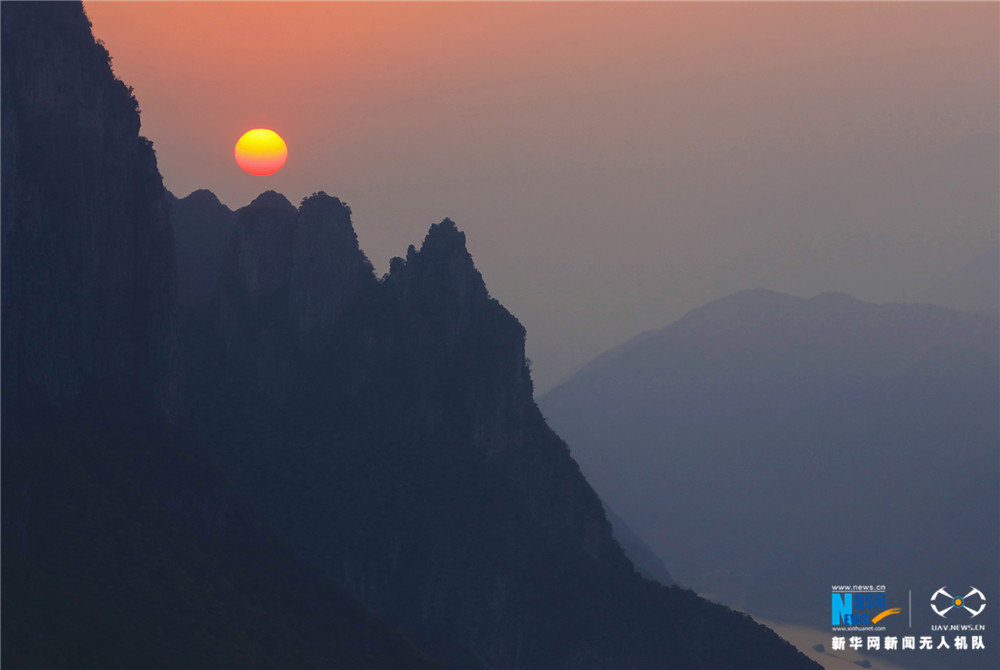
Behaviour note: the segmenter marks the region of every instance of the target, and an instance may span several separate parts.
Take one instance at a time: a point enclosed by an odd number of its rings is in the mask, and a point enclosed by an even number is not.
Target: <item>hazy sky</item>
[[[110,49],[116,74],[134,88],[142,111],[142,133],[153,140],[166,186],[178,196],[206,187],[235,210],[266,189],[278,190],[295,202],[320,189],[349,203],[361,244],[380,272],[411,243],[418,246],[430,224],[449,216],[466,232],[470,250],[491,291],[526,325],[537,390],[544,390],[597,354],[646,329],[665,326],[691,308],[740,289],[762,286],[805,296],[837,289],[874,301],[910,299],[998,245],[1000,3],[222,3],[86,2],[96,35]],[[232,147],[243,131],[260,126],[276,129],[289,143],[288,164],[272,177],[252,177],[235,166]]]

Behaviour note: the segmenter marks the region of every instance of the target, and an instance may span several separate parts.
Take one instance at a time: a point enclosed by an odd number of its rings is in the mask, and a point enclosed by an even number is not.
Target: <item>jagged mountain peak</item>
[[[351,209],[339,199],[321,191],[303,200],[299,210],[297,228],[295,232],[290,280],[292,313],[298,332],[321,337],[326,333],[352,300],[376,283],[374,268],[360,247],[351,219]]]
[[[266,191],[237,213],[236,230],[226,256],[222,275],[223,299],[228,314],[239,319],[250,318],[251,312],[261,316],[256,310],[264,309],[273,326],[282,323],[290,325],[301,335],[322,336],[356,295],[376,284],[373,266],[361,249],[351,219],[351,208],[341,200],[320,191],[304,199],[297,210],[281,193]]]
[[[445,218],[440,223],[432,224],[421,246],[421,253],[455,253],[468,255],[465,233],[458,229],[457,225],[449,218]]]
[[[390,265],[390,277],[404,286],[404,293],[420,295],[430,302],[437,303],[451,302],[462,311],[467,311],[489,301],[489,295],[484,281],[467,249],[465,235],[451,219],[446,218],[439,223],[432,224],[418,252],[412,245],[408,248],[405,262],[395,258]]]
[[[272,190],[269,190],[262,193],[243,209],[249,210],[272,209],[284,211],[295,211],[295,208],[287,198],[282,194]]]
[[[226,207],[212,191],[207,189],[198,189],[183,198],[177,198],[173,196],[175,199],[194,205],[210,207]]]
[[[331,212],[336,211],[349,217],[351,214],[351,208],[338,197],[332,196],[321,190],[303,199],[300,205],[300,211],[310,211],[314,210]]]
[[[351,220],[351,208],[338,198],[320,191],[304,199],[299,208],[299,227],[303,229],[297,232],[297,246],[302,246],[302,251],[314,255],[338,255],[347,251],[356,252],[360,249],[357,236]],[[311,250],[304,248],[308,244],[318,244],[320,248]]]

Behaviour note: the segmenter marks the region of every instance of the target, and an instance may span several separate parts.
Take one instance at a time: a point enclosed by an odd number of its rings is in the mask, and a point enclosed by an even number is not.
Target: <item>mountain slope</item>
[[[653,550],[610,508],[605,505],[604,509],[612,528],[613,536],[620,545],[639,573],[646,578],[668,586],[676,584],[666,567]]]
[[[825,619],[807,599],[840,580],[887,582],[895,589],[933,592],[945,581],[995,585],[998,556],[996,498],[998,494],[998,406],[997,323],[993,318],[924,305],[864,303],[843,294],[827,293],[808,300],[766,291],[747,291],[705,305],[663,330],[646,334],[606,354],[541,400],[540,404],[553,427],[564,435],[594,488],[665,558],[680,583],[766,615],[822,626]],[[776,547],[784,557],[775,563]]]
[[[186,409],[220,459],[237,473],[246,492],[296,547],[375,612],[404,630],[424,649],[453,668],[635,668],[810,667],[810,662],[762,625],[683,590],[654,584],[638,576],[613,537],[601,504],[557,435],[549,429],[534,403],[521,324],[490,295],[465,246],[465,237],[449,219],[432,225],[421,246],[392,261],[388,275],[377,280],[354,235],[343,228],[348,208],[322,192],[304,200],[298,211],[277,193],[266,193],[237,213],[237,231],[227,254],[217,301],[186,313],[184,338],[190,393]],[[302,299],[302,277],[318,275],[326,259],[338,259],[315,299]],[[315,243],[299,243],[306,232]]]
[[[150,143],[140,136],[136,99],[111,73],[108,55],[94,40],[80,3],[5,3],[2,9],[2,365],[3,666],[9,668],[433,667],[433,663],[318,571],[299,560],[264,524],[212,461],[198,439],[180,425],[181,376],[175,315],[176,276],[167,202]]]

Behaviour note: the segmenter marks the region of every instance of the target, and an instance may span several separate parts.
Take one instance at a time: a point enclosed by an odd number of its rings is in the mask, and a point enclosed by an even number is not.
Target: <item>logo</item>
[[[831,626],[870,626],[878,623],[883,619],[891,615],[900,613],[901,608],[885,608],[886,597],[884,592],[875,593],[857,592],[833,592],[831,596]]]
[[[963,609],[968,611],[971,618],[978,616],[985,608],[985,595],[978,589],[974,587],[966,594],[960,597],[954,597],[946,591],[946,587],[942,587],[931,596],[930,603],[934,612],[943,618],[947,618],[949,614]]]

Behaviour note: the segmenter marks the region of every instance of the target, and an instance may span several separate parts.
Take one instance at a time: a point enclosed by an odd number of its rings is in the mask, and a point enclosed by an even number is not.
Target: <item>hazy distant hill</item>
[[[920,301],[970,311],[976,311],[997,316],[1000,311],[1000,248],[994,245],[956,271],[934,283],[919,290],[916,296]]]
[[[490,295],[467,250],[463,233],[449,219],[431,226],[421,246],[392,261],[388,275],[378,278],[358,244],[346,204],[321,192],[294,207],[282,195],[268,191],[237,212],[236,231],[225,255],[218,295],[212,303],[186,312],[184,336],[188,386],[187,412],[221,460],[238,475],[244,489],[300,552],[450,668],[657,668],[808,667],[809,660],[747,617],[704,601],[688,591],[656,584],[639,577],[615,540],[601,504],[560,439],[546,425],[534,403],[521,324]]]
[[[986,584],[996,593],[998,574],[998,338],[996,319],[919,304],[869,304],[832,292],[806,300],[761,289],[732,295],[695,310],[667,328],[642,335],[604,355],[539,401],[550,424],[566,439],[589,482],[665,560],[679,583],[768,615],[822,626],[828,613],[820,605],[831,580],[886,583],[904,598],[906,588],[923,598],[944,584]]]

